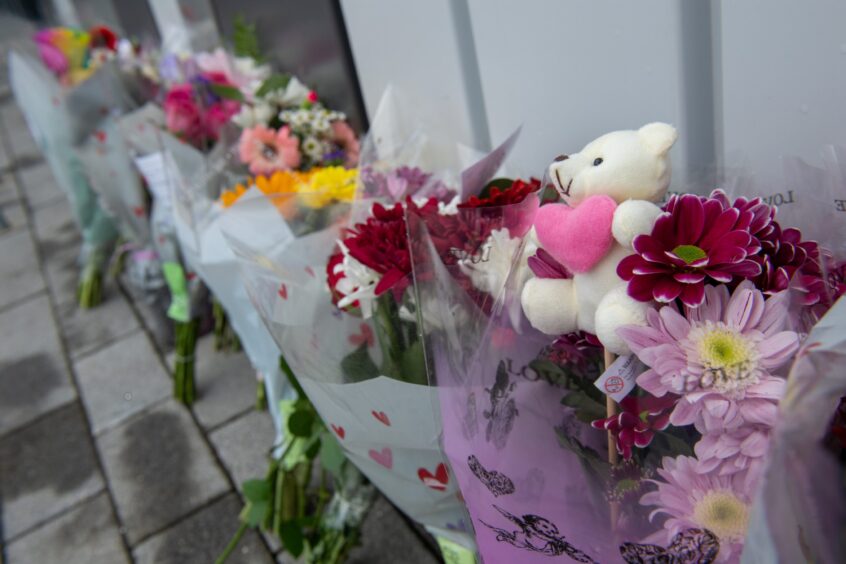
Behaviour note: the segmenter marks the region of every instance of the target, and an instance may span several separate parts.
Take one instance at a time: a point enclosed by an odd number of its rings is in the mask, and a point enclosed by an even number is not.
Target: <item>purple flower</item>
[[[721,475],[729,475],[748,470],[756,474],[761,472],[764,459],[769,447],[770,431],[767,427],[756,425],[749,425],[735,429],[706,434],[696,443],[694,450],[700,462],[700,469],[704,472],[716,471]]]
[[[650,519],[662,514],[668,516],[663,525],[663,530],[649,537],[646,541],[667,544],[678,533],[691,528],[704,528],[718,536],[720,546],[717,562],[737,562],[747,530],[751,503],[757,485],[759,474],[744,471],[728,475],[721,475],[717,472],[704,470],[700,462],[692,457],[680,456],[676,458],[664,457],[662,467],[657,470],[660,480],[652,480],[658,489],[644,495],[641,499],[641,504],[655,506],[650,515]]]
[[[395,201],[400,201],[404,198],[414,196],[425,187],[428,196],[446,200],[440,196],[446,196],[447,189],[440,181],[432,180],[432,175],[416,167],[401,166],[386,172],[382,172],[369,167],[362,167],[361,172],[361,179],[368,193],[377,197],[391,196]]]
[[[617,274],[628,283],[628,294],[640,301],[671,302],[678,298],[687,306],[695,307],[703,303],[706,278],[721,283],[729,283],[737,279],[755,277],[761,273],[761,265],[750,258],[760,251],[760,243],[750,232],[750,226],[758,219],[757,210],[726,209],[718,198],[703,198],[690,194],[672,197],[665,208],[665,212],[657,219],[650,235],[640,235],[634,239],[633,246],[636,253],[623,259],[618,266]]]
[[[703,304],[697,308],[686,307],[683,316],[674,305],[647,311],[647,326],[626,326],[617,331],[638,358],[650,368],[638,377],[637,384],[658,398],[670,393],[682,396],[671,414],[670,423],[676,426],[694,424],[701,433],[737,428],[746,424],[773,426],[777,412],[777,403],[784,393],[784,379],[772,376],[770,372],[786,363],[799,347],[799,337],[796,332],[783,330],[788,319],[788,296],[785,291],[767,299],[748,281],[743,281],[730,296],[727,286],[705,286]]]

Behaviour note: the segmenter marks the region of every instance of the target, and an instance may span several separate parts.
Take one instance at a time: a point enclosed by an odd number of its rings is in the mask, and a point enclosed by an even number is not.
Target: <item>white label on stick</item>
[[[629,392],[633,389],[636,383],[636,378],[647,369],[646,367],[635,355],[631,354],[618,357],[595,382],[595,386],[618,403],[627,396]]]

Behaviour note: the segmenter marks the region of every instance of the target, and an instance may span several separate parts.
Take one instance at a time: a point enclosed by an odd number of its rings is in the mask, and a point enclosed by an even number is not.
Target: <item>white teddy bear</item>
[[[644,126],[636,131],[616,131],[604,135],[586,145],[578,154],[558,156],[549,168],[549,176],[565,203],[542,206],[536,215],[535,228],[540,245],[574,274],[572,279],[533,278],[526,283],[521,296],[524,311],[532,326],[547,334],[556,335],[582,330],[595,334],[608,351],[624,355],[629,352],[623,340],[617,336],[616,329],[627,324],[644,324],[648,305],[628,297],[625,282],[617,276],[617,265],[626,256],[632,254],[632,241],[637,235],[651,232],[655,220],[661,212],[656,203],[663,199],[670,182],[670,162],[668,153],[677,138],[677,130],[668,124],[655,122]]]

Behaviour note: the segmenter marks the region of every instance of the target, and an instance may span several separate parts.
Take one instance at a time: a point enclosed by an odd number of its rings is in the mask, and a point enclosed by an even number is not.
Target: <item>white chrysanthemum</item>
[[[267,99],[283,107],[299,106],[307,100],[310,90],[301,82],[295,77],[291,77],[286,87],[275,91],[267,95]]]
[[[273,117],[274,111],[274,107],[264,102],[257,102],[253,107],[246,104],[242,104],[240,111],[231,118],[232,122],[242,128],[251,128],[257,125],[267,125]]]
[[[380,279],[379,273],[363,264],[349,254],[348,248],[339,240],[339,247],[343,255],[343,261],[334,267],[334,274],[343,274],[336,284],[335,289],[344,296],[339,300],[337,305],[342,308],[347,307],[358,301],[362,316],[366,319],[371,317],[373,309],[373,304],[376,299],[375,289]]]

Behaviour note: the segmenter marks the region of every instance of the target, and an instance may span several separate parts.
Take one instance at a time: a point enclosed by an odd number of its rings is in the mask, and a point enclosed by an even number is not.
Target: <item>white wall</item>
[[[721,0],[642,0],[635,2],[604,0],[435,0],[424,2],[401,0],[341,0],[368,111],[372,112],[384,85],[394,81],[413,97],[421,116],[450,127],[457,139],[484,147],[498,142],[517,125],[524,124],[523,134],[512,159],[513,172],[539,175],[554,155],[573,151],[604,131],[635,127],[652,120],[667,120],[679,126],[681,136],[673,153],[675,190],[701,184],[701,177],[716,165],[743,163],[765,182],[782,174],[778,158],[783,154],[796,154],[815,161],[823,144],[846,142],[846,32],[846,4],[841,0]]]
[[[718,64],[722,81],[720,92],[722,99],[721,144],[727,164],[732,164],[739,160],[755,172],[763,191],[769,183],[779,185],[781,173],[779,157],[783,155],[798,155],[820,166],[820,148],[827,143],[846,144],[846,4],[841,0],[807,0],[799,3],[789,0],[730,0],[721,2],[719,13],[721,38]]]
[[[460,12],[463,4],[448,0],[404,1],[390,0],[340,0],[368,115],[372,117],[386,86],[392,84],[398,88],[425,122],[431,124],[434,130],[449,130],[458,142],[483,148],[489,144],[483,112],[480,107],[473,76],[476,72],[474,56],[468,52],[473,46],[467,35],[469,26],[456,13],[456,6]]]

